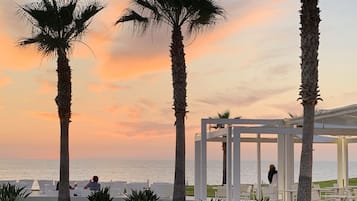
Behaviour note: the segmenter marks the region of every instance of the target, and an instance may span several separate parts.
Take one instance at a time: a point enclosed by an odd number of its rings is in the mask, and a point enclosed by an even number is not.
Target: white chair
[[[78,196],[83,197],[87,197],[93,192],[91,190],[87,189],[81,189],[80,191],[80,195]]]
[[[72,181],[69,183],[77,183],[78,187],[77,185],[77,188],[81,189],[85,188],[83,187],[86,186],[89,182],[89,180],[78,180],[76,181]]]
[[[55,181],[53,180],[38,180],[38,184],[40,189],[40,193],[42,194],[46,194],[46,192],[52,190],[52,191],[56,190],[56,188]]]
[[[251,196],[253,192],[253,185],[251,184],[240,184],[240,199],[243,200],[250,200],[251,198]]]
[[[133,190],[138,191],[143,191],[144,189],[148,189],[149,187],[147,182],[131,182],[133,183],[128,183],[126,186],[126,194],[129,195],[131,194]]]
[[[24,180],[20,180],[16,183],[16,187],[17,186],[21,188],[23,188],[28,192],[32,192],[32,188],[34,181],[33,179],[22,179]]]
[[[155,183],[151,184],[150,188],[158,197],[166,199],[171,199],[173,195],[173,189],[174,185],[171,183],[153,182]]]
[[[224,186],[217,186],[217,188],[215,192],[215,199],[216,201],[225,200],[226,198],[226,190],[227,192],[226,187],[226,185],[222,185]]]

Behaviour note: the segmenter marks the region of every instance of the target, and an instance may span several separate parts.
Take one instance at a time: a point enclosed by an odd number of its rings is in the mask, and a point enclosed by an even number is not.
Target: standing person
[[[85,187],[84,185],[84,189],[88,189],[89,187],[89,190],[97,191],[100,190],[101,186],[99,182],[98,184],[99,177],[98,179],[98,176],[93,176],[93,177]]]
[[[269,167],[268,177],[269,183],[269,196],[271,201],[277,201],[278,195],[278,176],[276,168],[272,163]]]
[[[276,183],[277,183],[277,171],[275,166],[273,165],[275,164],[271,164],[269,167],[268,177],[269,183],[269,184]]]

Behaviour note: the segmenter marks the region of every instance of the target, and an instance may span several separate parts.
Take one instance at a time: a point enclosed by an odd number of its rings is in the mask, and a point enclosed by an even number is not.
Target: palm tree
[[[222,177],[222,185],[226,184],[226,171],[227,167],[226,160],[227,152],[226,147],[226,143],[225,139],[223,139],[222,144],[223,157],[223,161],[222,168],[223,166]],[[221,119],[229,119],[230,115],[230,112],[228,110],[223,113],[218,113],[218,116],[214,118]],[[212,127],[213,128],[218,129],[223,128],[226,126],[222,124],[218,124]]]
[[[183,39],[182,29],[186,27],[189,33],[200,30],[204,27],[214,24],[219,16],[223,16],[224,12],[222,8],[215,4],[214,0],[132,0],[134,8],[127,8],[125,13],[116,22],[116,24],[130,21],[134,22],[134,26],[140,28],[144,31],[151,26],[158,26],[163,23],[171,27],[171,41],[170,50],[173,86],[173,97],[174,101],[173,108],[175,113],[176,139],[175,172],[174,187],[173,201],[181,201],[185,200],[185,131],[186,101],[186,66]]]
[[[304,110],[302,149],[301,151],[299,183],[297,201],[311,201],[312,164],[313,160],[312,155],[314,128],[315,106],[320,98],[318,87],[318,57],[319,35],[319,25],[320,19],[319,15],[318,0],[301,0],[302,4],[301,14],[300,18],[301,22],[301,47],[302,53],[301,60],[302,58],[301,67],[302,73],[301,75],[302,83],[300,87],[299,99],[301,99]]]
[[[33,27],[32,36],[21,40],[19,44],[24,46],[33,44],[37,46],[39,52],[41,52],[45,55],[53,54],[57,56],[57,71],[58,79],[57,88],[58,94],[55,99],[58,109],[58,113],[60,121],[60,180],[58,201],[70,201],[69,188],[69,126],[71,115],[71,69],[69,65],[68,54],[73,45],[73,42],[79,39],[85,32],[90,22],[90,19],[104,7],[97,2],[86,5],[79,5],[77,0],[58,1],[54,0],[41,0],[40,2],[32,3],[21,6],[20,10]]]

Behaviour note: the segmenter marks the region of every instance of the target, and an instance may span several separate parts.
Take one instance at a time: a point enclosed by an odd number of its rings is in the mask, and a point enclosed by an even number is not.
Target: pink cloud
[[[91,38],[93,43],[96,44],[96,51],[100,51],[100,55],[104,55],[97,65],[97,73],[104,79],[113,80],[122,79],[130,79],[141,76],[145,74],[165,70],[170,70],[171,64],[169,55],[170,35],[169,29],[164,28],[156,30],[149,30],[145,35],[133,37],[133,32],[130,32],[130,26],[124,25],[117,27],[116,36],[111,36],[112,40],[105,40],[98,38]],[[236,33],[264,23],[268,23],[281,14],[279,10],[270,5],[272,1],[254,5],[248,10],[237,16],[229,16],[226,21],[222,20],[211,31],[207,31],[197,36],[191,37],[190,39],[186,36],[185,42],[189,44],[185,47],[187,63],[194,59],[215,52],[225,50],[219,50],[214,46],[226,38]]]
[[[125,89],[128,87],[121,86],[117,84],[109,83],[103,83],[99,84],[95,83],[92,83],[88,85],[88,89],[91,91],[95,92],[110,91],[119,91],[123,89]]]

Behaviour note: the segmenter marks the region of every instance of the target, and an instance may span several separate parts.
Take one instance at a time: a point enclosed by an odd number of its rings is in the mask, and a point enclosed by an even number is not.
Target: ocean
[[[174,179],[174,160],[121,160],[107,159],[91,160],[72,160],[70,163],[70,180],[89,180],[94,175],[98,175],[100,181],[116,181],[139,182],[169,182],[173,183]],[[55,160],[0,160],[0,180],[8,180],[13,179],[17,180],[24,179],[45,179],[58,180],[59,176],[59,161]],[[337,162],[333,161],[315,161],[313,167],[313,181],[336,179],[337,175]],[[256,161],[242,161],[241,166],[241,179],[242,183],[257,183],[257,166]],[[207,184],[220,184],[222,180],[222,161],[218,160],[208,160],[207,179]],[[186,163],[186,183],[190,185],[194,184],[194,161],[188,160]],[[267,183],[267,174],[269,163],[277,164],[273,161],[262,161],[262,182]],[[349,166],[349,177],[357,177],[357,161],[350,161]],[[295,181],[298,180],[299,163],[295,161]]]

